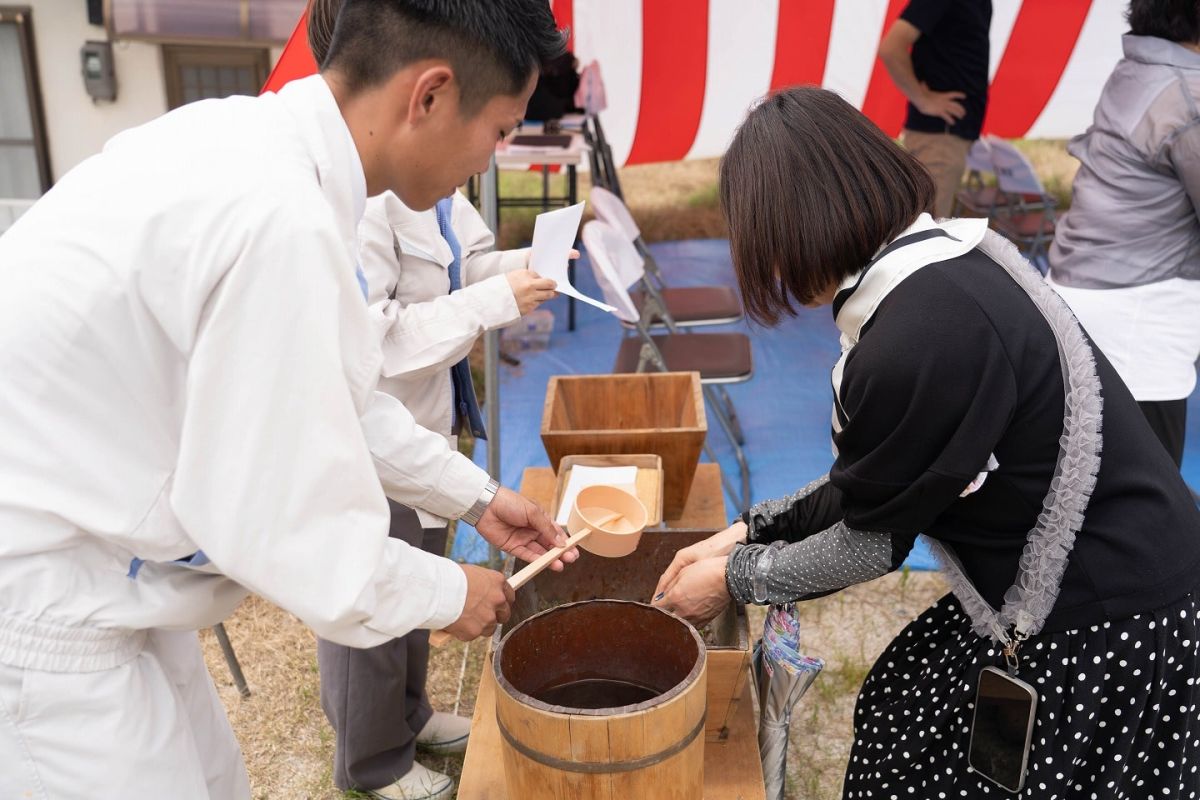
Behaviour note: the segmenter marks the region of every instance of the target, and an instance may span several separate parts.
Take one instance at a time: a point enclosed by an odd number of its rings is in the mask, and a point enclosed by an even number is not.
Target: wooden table
[[[765,800],[765,795],[750,682],[746,681],[740,700],[728,724],[729,734],[725,741],[705,741],[705,776],[703,800]],[[555,800],[550,798],[508,798],[505,786],[501,739],[495,716],[495,683],[490,652],[485,658],[476,701],[471,734],[463,765],[457,796],[459,800]],[[728,522],[718,465],[703,462],[698,467],[683,514],[677,519],[664,521],[667,528],[723,529]],[[551,468],[526,468],[520,492],[546,508],[550,507],[555,486],[555,474]],[[637,797],[620,800],[643,800]]]

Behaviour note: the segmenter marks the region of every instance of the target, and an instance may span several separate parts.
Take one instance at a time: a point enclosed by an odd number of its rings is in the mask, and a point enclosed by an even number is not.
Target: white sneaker
[[[416,740],[418,747],[435,754],[465,753],[471,728],[471,719],[444,712],[435,711],[430,719],[418,734]]]
[[[390,785],[365,793],[380,800],[450,800],[455,782],[448,776],[432,770],[414,762],[413,766],[408,773]]]

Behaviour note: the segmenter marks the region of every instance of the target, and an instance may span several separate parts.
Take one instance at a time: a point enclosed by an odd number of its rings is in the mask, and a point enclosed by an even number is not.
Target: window
[[[172,109],[197,100],[219,98],[235,95],[257,95],[268,77],[269,69],[269,52],[264,49],[237,47],[227,48],[215,47],[163,45],[163,52],[168,108]]]
[[[51,180],[31,24],[30,8],[0,6],[0,199],[35,199],[49,188]]]

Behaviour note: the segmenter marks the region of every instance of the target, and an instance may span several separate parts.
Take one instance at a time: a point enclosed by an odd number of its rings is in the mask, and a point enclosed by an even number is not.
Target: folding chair
[[[652,334],[650,322],[657,310],[652,300],[639,311],[627,290],[625,277],[642,269],[641,255],[626,238],[609,225],[597,220],[584,224],[582,238],[594,273],[608,303],[617,307],[617,317],[637,331],[637,336],[622,338],[614,366],[614,373],[642,372],[651,368],[661,371],[695,371],[700,373],[702,388],[713,416],[717,419],[732,446],[739,466],[741,489],[740,494],[726,475],[722,474],[723,487],[740,510],[747,510],[750,498],[750,476],[740,431],[731,420],[732,407],[722,384],[746,382],[753,376],[753,361],[749,338],[743,333],[682,333]],[[706,441],[705,451],[715,464],[717,459]]]
[[[1005,140],[988,136],[988,140],[999,188],[1008,198],[1002,210],[992,217],[993,228],[1017,244],[1027,258],[1040,268],[1039,259],[1045,255],[1054,235],[1056,222],[1055,211],[1056,201],[1046,192],[1031,163],[1015,146]]]
[[[724,286],[710,286],[673,288],[667,287],[659,269],[643,239],[636,222],[623,200],[614,193],[602,187],[592,187],[589,198],[596,217],[625,236],[638,252],[644,265],[638,268],[643,289],[629,293],[640,311],[649,297],[656,302],[662,313],[651,321],[652,326],[670,329],[729,324],[742,320],[744,313],[739,298],[732,288]],[[654,274],[655,280],[650,280],[649,273]]]
[[[963,212],[991,219],[998,208],[1007,202],[1007,197],[998,186],[985,184],[984,175],[994,175],[995,171],[989,143],[985,136],[974,142],[967,155],[967,175],[961,188],[956,192],[951,216],[959,216]]]

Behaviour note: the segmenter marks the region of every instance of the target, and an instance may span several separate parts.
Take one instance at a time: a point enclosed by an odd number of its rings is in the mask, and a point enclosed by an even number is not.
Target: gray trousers
[[[318,639],[321,704],[335,733],[334,782],[341,790],[372,790],[385,787],[408,772],[414,763],[417,734],[433,714],[425,690],[429,650],[427,630],[419,630],[373,648],[357,649]],[[390,536],[441,556],[445,552],[447,529],[422,529],[415,511],[389,501],[392,513]]]

